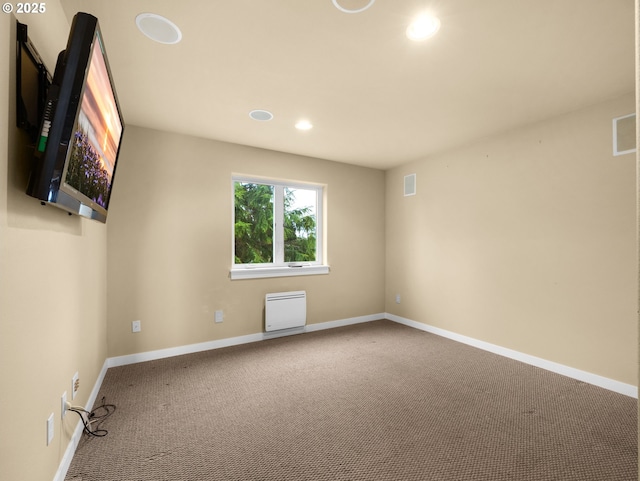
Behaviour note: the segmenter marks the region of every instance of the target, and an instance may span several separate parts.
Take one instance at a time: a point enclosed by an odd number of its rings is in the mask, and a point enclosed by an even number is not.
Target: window
[[[322,263],[322,211],[323,187],[315,184],[300,184],[283,181],[260,180],[244,177],[233,177],[233,263],[231,273],[231,279],[262,277],[318,274],[327,273],[329,268]]]

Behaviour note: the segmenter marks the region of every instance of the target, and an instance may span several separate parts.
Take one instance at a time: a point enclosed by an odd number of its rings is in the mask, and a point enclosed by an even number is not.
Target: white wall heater
[[[304,326],[306,323],[306,291],[292,291],[290,292],[272,293],[266,294],[265,303],[265,329],[267,332]]]

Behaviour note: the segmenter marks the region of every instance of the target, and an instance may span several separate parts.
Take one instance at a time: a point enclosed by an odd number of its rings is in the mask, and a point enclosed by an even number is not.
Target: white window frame
[[[308,183],[236,174],[231,178],[232,214],[231,224],[232,230],[232,251],[230,275],[231,280],[276,277],[329,274],[329,266],[323,262],[324,258],[324,214],[323,210],[325,185],[320,184]],[[236,182],[262,184],[274,186],[274,262],[257,264],[235,264],[235,186]],[[284,191],[286,187],[295,189],[316,190],[316,260],[312,262],[284,262]]]

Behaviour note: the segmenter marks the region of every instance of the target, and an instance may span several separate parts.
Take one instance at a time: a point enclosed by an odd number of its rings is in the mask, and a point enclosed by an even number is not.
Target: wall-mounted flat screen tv
[[[79,13],[74,17],[66,49],[59,55],[52,83],[48,93],[39,138],[36,145],[36,158],[28,186],[27,193],[43,202],[98,221],[106,222],[109,204],[124,128],[124,123],[108,61],[103,38],[97,18],[85,13]]]

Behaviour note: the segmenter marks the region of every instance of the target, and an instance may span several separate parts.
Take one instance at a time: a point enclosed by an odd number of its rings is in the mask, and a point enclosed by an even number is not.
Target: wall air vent
[[[416,174],[411,174],[404,176],[404,196],[411,196],[416,194]]]
[[[616,156],[636,152],[636,114],[631,114],[626,116],[618,117],[613,119],[613,155]]]

